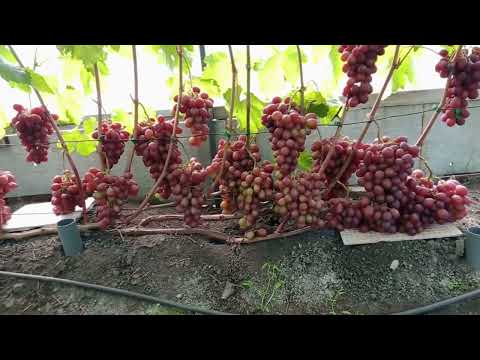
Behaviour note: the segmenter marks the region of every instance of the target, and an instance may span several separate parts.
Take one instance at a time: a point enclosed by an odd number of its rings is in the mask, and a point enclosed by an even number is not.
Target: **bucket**
[[[465,246],[465,257],[467,262],[476,270],[480,270],[480,227],[473,227],[466,230],[465,235],[466,233]]]
[[[57,223],[57,227],[59,236],[62,242],[64,252],[65,256],[75,256],[80,255],[83,251],[83,244],[78,227],[74,219],[63,219]]]

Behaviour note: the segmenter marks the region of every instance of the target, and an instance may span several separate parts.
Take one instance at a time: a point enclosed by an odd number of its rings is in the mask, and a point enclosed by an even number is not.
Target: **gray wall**
[[[480,101],[471,101],[470,107],[478,107],[469,109],[471,115],[464,126],[449,128],[438,119],[424,145],[423,153],[436,175],[445,175],[457,173],[480,172],[480,141],[475,137],[480,133]],[[412,143],[416,140],[433,112],[433,107],[438,104],[442,90],[434,90],[399,92],[384,100],[375,118],[394,117],[378,121],[384,135],[394,136],[405,135]],[[48,162],[35,166],[25,162],[25,150],[20,146],[0,146],[0,169],[8,169],[14,173],[19,185],[18,189],[8,195],[12,197],[19,196],[49,194],[52,177],[69,165],[63,162],[62,151],[51,146]],[[214,120],[210,123],[211,132],[215,134],[197,150],[189,146],[187,139],[181,139],[189,156],[195,156],[206,166],[215,154],[217,141],[223,137],[226,114],[225,108],[214,108]],[[343,134],[353,138],[357,138],[364,124],[347,125],[355,122],[364,121],[376,95],[372,95],[369,103],[349,112],[346,118]],[[148,171],[143,165],[141,158],[135,156],[133,166],[135,176],[141,188],[140,197],[144,196],[153,183]],[[95,152],[88,159],[74,154],[74,159],[82,175],[91,166],[98,166],[98,158]],[[271,159],[271,150],[268,141],[268,134],[260,134],[256,137],[264,159]],[[123,156],[112,172],[119,174],[125,168],[126,156]],[[373,123],[367,134],[366,141],[372,141],[377,135],[377,128]],[[322,137],[332,136],[336,127],[320,127]],[[318,138],[317,132],[312,132],[307,141],[307,148]],[[11,143],[19,143],[17,136],[10,136]],[[189,135],[189,130],[183,127],[185,135]],[[132,145],[130,142],[127,146],[127,153]],[[161,111],[165,116],[168,112]]]

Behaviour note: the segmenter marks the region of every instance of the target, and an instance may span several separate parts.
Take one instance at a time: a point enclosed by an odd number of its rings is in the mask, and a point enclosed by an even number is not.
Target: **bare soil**
[[[53,276],[131,290],[179,302],[227,312],[246,314],[386,314],[427,304],[463,293],[480,287],[480,274],[473,271],[456,252],[463,238],[408,241],[349,247],[344,246],[338,234],[332,231],[312,231],[295,237],[236,247],[212,242],[201,236],[152,235],[135,237],[124,236],[117,232],[93,232],[84,234],[85,250],[81,256],[70,258],[63,257],[60,241],[57,236],[46,236],[20,241],[5,241],[0,244],[0,270]],[[182,312],[128,298],[56,284],[0,276],[0,314],[177,314]],[[480,301],[472,301],[437,312],[443,314],[480,314]],[[478,203],[472,206],[469,216],[457,224],[462,229],[480,223]],[[206,226],[230,233],[235,233],[234,220],[210,222]],[[471,190],[473,200],[480,200],[479,182],[475,179],[462,180]],[[233,283],[233,293],[226,299],[221,299],[227,283]],[[160,214],[160,210],[149,210],[143,215]],[[154,226],[175,226],[180,223],[170,222]],[[395,259],[400,265],[393,271],[390,266]]]

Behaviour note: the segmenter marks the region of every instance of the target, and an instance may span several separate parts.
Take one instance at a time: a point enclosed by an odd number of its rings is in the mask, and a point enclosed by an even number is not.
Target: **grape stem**
[[[337,183],[348,167],[353,159],[355,152],[357,146],[361,144],[367,133],[371,123],[375,121],[375,116],[379,108],[381,101],[394,72],[398,68],[399,62],[398,64],[400,45],[396,45],[395,51],[391,66],[386,78],[380,91],[376,98],[373,106],[371,111],[367,114],[367,120],[360,136],[357,140],[352,149],[352,150],[344,163],[332,182],[328,186],[323,195],[323,196],[327,196],[333,188]]]
[[[444,91],[441,99],[436,111],[432,115],[432,116],[419,137],[415,145],[421,147],[422,147],[425,140],[445,104],[447,99],[449,86],[451,79],[451,73],[446,81]],[[460,54],[462,49],[463,45],[459,45],[455,54],[452,58],[450,62],[454,62]]]
[[[176,108],[175,115],[173,123],[173,128],[169,146],[167,155],[161,174],[144,199],[137,210],[129,217],[126,219],[125,224],[127,224],[140,214],[140,213],[148,203],[151,198],[156,192],[160,183],[162,182],[166,175],[172,153],[173,153],[173,147],[177,140],[176,137],[176,132],[179,116],[179,112],[183,94],[183,51],[181,45],[177,45],[177,53],[179,57],[179,91],[178,100]]]
[[[97,109],[98,113],[97,118],[97,124],[98,136],[99,140],[97,147],[97,152],[100,158],[101,170],[105,171],[107,167],[106,157],[102,150],[103,139],[102,130],[101,132],[102,126],[102,101],[101,94],[100,79],[99,72],[97,64],[94,64],[94,72],[96,87],[97,99],[96,104],[97,102]]]
[[[80,175],[76,166],[73,160],[68,151],[68,148],[58,127],[56,123],[51,114],[47,108],[43,99],[39,91],[33,86],[32,87],[38,99],[45,111],[50,122],[65,153],[70,166],[75,174],[81,200],[81,204],[84,224],[87,224],[88,220],[85,202],[85,196],[82,184]],[[25,69],[24,65],[12,46],[8,45],[9,49],[19,65],[23,69]]]
[[[299,45],[296,45],[299,66],[300,82],[300,109],[301,115],[304,115],[305,107],[304,93],[305,91],[304,80],[303,73],[302,58],[301,49]]]
[[[128,158],[127,163],[125,170],[126,173],[131,171],[132,164],[134,156],[135,151],[136,139],[136,132],[138,124],[138,116],[139,118],[138,109],[139,104],[138,85],[138,71],[136,45],[132,45],[133,69],[134,67],[134,94],[135,96],[133,100],[134,104],[134,122],[132,138],[133,138],[133,145],[130,154]]]
[[[251,105],[251,101],[250,86],[251,65],[250,52],[250,46],[246,45],[246,61],[247,83],[246,105],[246,129],[247,143],[247,147],[250,143],[250,124],[251,108],[250,110]]]
[[[176,220],[184,220],[184,214],[165,214],[163,215],[153,215],[141,220],[138,225],[138,227],[142,227],[153,221]],[[210,215],[201,215],[201,219],[207,221],[229,220],[233,219],[237,219],[241,217],[240,215],[236,214],[214,214]]]
[[[432,179],[433,177],[433,172],[427,161],[424,157],[419,155],[420,156],[418,156],[421,161],[422,159],[422,161],[424,165],[427,169],[429,172],[429,177],[427,178]]]

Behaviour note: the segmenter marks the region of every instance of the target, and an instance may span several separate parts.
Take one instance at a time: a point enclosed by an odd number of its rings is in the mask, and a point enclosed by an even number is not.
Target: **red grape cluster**
[[[476,51],[472,51],[469,56],[467,50],[463,52],[453,60],[446,49],[440,51],[441,58],[434,68],[439,73],[442,78],[447,78],[451,73],[452,77],[449,81],[446,105],[442,110],[444,114],[441,121],[446,122],[447,126],[452,127],[456,125],[464,125],[466,120],[470,114],[467,109],[468,105],[468,99],[475,99],[479,97],[480,79],[480,54]]]
[[[191,93],[187,95],[183,95],[181,99],[180,113],[185,114],[185,126],[191,129],[192,135],[189,139],[190,146],[200,146],[203,142],[207,140],[209,132],[208,122],[212,116],[209,110],[213,108],[213,99],[209,98],[209,96],[206,92],[201,93],[201,90],[197,87],[193,87]],[[177,104],[175,104],[172,113],[176,112]],[[178,94],[173,100],[178,103]]]
[[[57,215],[68,214],[74,212],[76,206],[82,206],[82,199],[77,182],[76,176],[72,174],[69,170],[65,170],[63,176],[57,175],[53,178],[51,187],[52,195],[51,203],[53,206],[53,212]]]
[[[312,113],[302,116],[299,111],[289,97],[283,100],[279,97],[275,97],[263,110],[262,122],[267,128],[271,135],[269,139],[272,145],[273,153],[276,159],[276,165],[281,175],[286,177],[296,169],[298,158],[301,152],[305,150],[305,144],[306,136],[310,134],[312,129],[316,129],[318,125],[318,119],[316,114]]]
[[[312,172],[303,172],[296,176],[287,176],[281,179],[277,179],[274,184],[275,193],[274,194],[274,212],[280,216],[280,220],[283,221],[290,219],[294,221],[297,228],[301,228],[308,225],[315,226],[320,228],[324,227],[325,223],[321,216],[324,209],[324,202],[321,197],[321,190],[325,187],[319,174]]]
[[[0,170],[0,230],[2,225],[6,224],[6,223],[11,217],[11,209],[6,204],[5,199],[5,195],[9,192],[15,189],[17,186],[15,178],[10,171],[4,171]]]
[[[240,229],[246,229],[251,228],[257,220],[260,214],[260,207],[262,202],[269,201],[273,198],[273,185],[272,174],[274,167],[270,162],[266,161],[261,166],[257,166],[250,171],[244,171],[241,175],[241,180],[239,192],[237,199],[238,208],[242,211],[243,215],[239,221]],[[253,235],[262,236],[266,235],[266,229],[258,229],[254,232],[250,232],[247,236],[248,239]]]
[[[221,139],[218,144],[217,152],[211,164],[206,168],[208,175],[215,178],[220,175],[219,188],[221,192],[222,200],[221,206],[224,214],[229,214],[233,212],[237,209],[236,198],[239,192],[241,181],[242,172],[253,170],[255,163],[260,162],[260,150],[257,144],[249,144],[247,147],[247,137],[241,134],[236,140],[231,143]]]
[[[95,168],[90,168],[83,179],[83,185],[88,196],[93,195],[96,202],[96,219],[99,223],[101,228],[104,229],[115,222],[120,216],[121,207],[128,198],[138,195],[139,187],[131,173],[126,173],[121,176],[116,176],[107,174]]]
[[[372,76],[377,70],[376,63],[378,56],[384,55],[387,45],[341,45],[338,49],[341,54],[341,59],[344,63],[342,70],[349,78],[342,94],[347,98],[347,105],[352,108],[368,102],[368,96],[372,93],[373,89],[371,85]]]
[[[205,200],[204,194],[202,186],[207,176],[207,171],[203,168],[201,163],[195,158],[191,158],[189,162],[184,166],[179,167],[166,176],[176,204],[176,210],[184,214],[184,221],[188,226],[193,227],[200,225],[201,221],[201,210]]]
[[[23,146],[25,146],[28,153],[25,161],[37,163],[38,164],[48,161],[48,151],[49,145],[48,138],[53,132],[53,127],[44,108],[42,107],[37,107],[33,108],[29,111],[19,104],[15,104],[13,107],[17,114],[11,121],[11,126],[15,128]],[[58,121],[58,115],[52,114],[53,121]]]
[[[136,135],[137,143],[135,147],[136,154],[142,157],[144,165],[149,168],[150,173],[153,179],[157,180],[162,172],[165,164],[173,130],[173,121],[166,121],[163,116],[159,116],[156,121],[152,119],[146,122],[139,124],[136,130]],[[181,153],[176,144],[174,142],[171,156],[169,161],[167,174],[173,172],[182,162]],[[160,186],[159,190],[164,198],[168,198],[171,193],[166,179]],[[176,126],[176,135],[181,134],[182,129]]]
[[[314,161],[313,168],[313,172],[318,172],[332,147],[334,152],[330,159],[326,165],[323,177],[326,181],[326,186],[329,186],[331,181],[333,181],[336,177],[343,165],[351,155],[352,151],[354,153],[353,157],[348,167],[337,181],[347,186],[348,181],[358,168],[369,146],[368,144],[356,144],[347,137],[345,137],[334,142],[330,139],[324,139],[318,140],[313,143],[311,148]],[[327,197],[339,197],[344,196],[346,192],[344,187],[339,184],[335,184]]]
[[[107,164],[109,168],[112,168],[119,160],[124,151],[125,146],[125,142],[129,140],[129,134],[120,123],[113,123],[103,120],[100,131],[97,128],[92,134],[93,139],[100,139],[102,152],[104,153],[107,159]]]

